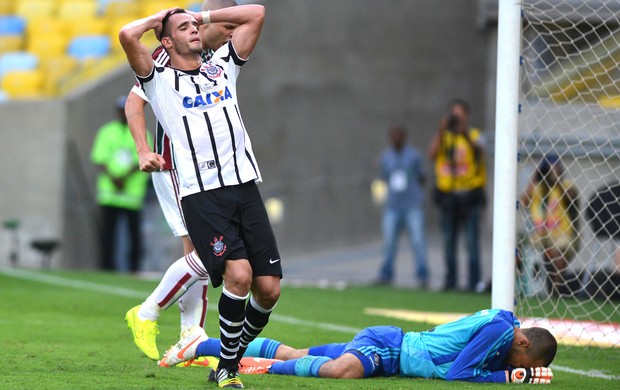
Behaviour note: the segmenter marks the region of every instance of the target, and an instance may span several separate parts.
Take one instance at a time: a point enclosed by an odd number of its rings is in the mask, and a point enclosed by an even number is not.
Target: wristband
[[[211,23],[210,16],[210,11],[203,11],[201,12],[202,20],[202,24],[209,24]]]

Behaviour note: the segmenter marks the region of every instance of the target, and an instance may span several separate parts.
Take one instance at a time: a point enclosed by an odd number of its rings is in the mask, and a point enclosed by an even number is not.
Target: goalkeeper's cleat
[[[250,357],[244,357],[240,360],[239,367],[239,372],[243,374],[268,374],[272,364],[277,362],[281,362],[283,360],[262,358]]]
[[[163,358],[159,362],[159,366],[164,367],[171,367],[188,361],[195,358],[197,348],[200,343],[208,339],[204,329],[197,325],[193,325],[186,333],[185,337],[180,340],[166,351]]]
[[[125,319],[129,328],[131,329],[136,346],[148,357],[154,360],[159,360],[159,354],[156,343],[156,337],[159,332],[158,328],[157,321],[145,320],[141,320],[138,316],[138,312],[140,308],[140,304],[130,309],[126,314]]]
[[[240,379],[238,369],[236,368],[233,370],[226,368],[218,368],[217,371],[212,370],[212,374],[210,374],[209,379],[210,381],[213,374],[213,379],[217,384],[219,388],[244,388],[244,387]]]

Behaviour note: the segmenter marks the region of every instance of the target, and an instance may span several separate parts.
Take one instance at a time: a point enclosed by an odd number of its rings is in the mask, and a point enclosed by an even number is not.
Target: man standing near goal
[[[163,213],[174,235],[181,238],[185,257],[182,262],[191,262],[194,248],[188,234],[181,208],[179,193],[179,180],[174,162],[172,146],[160,123],[156,123],[155,148],[151,150],[147,138],[144,107],[149,102],[139,84],[135,84],[128,96],[125,108],[128,124],[135,142],[142,171],[151,173],[152,181]],[[134,307],[127,312],[126,319],[134,337],[135,344],[150,358],[158,360],[159,356],[156,343],[158,328],[157,322],[161,311],[167,309],[178,298],[181,315],[181,338],[192,325],[198,325],[204,328],[208,302],[207,292],[209,279],[205,276],[199,278],[193,285],[188,285],[182,281],[184,275],[174,271],[179,267],[173,264],[165,274],[157,287],[142,304]],[[232,38],[233,31],[238,26],[228,23],[201,26],[200,33],[203,43],[204,54],[212,53]],[[203,11],[220,9],[237,5],[235,0],[205,0],[202,5]],[[160,66],[170,66],[170,57],[161,45],[152,54],[154,61]]]
[[[121,29],[119,38],[129,62],[157,117],[174,144],[183,211],[190,236],[204,267],[197,269],[187,266],[188,283],[202,273],[208,273],[214,287],[225,284],[219,303],[221,353],[219,366],[213,377],[220,387],[243,388],[238,372],[238,363],[248,345],[268,323],[269,316],[280,295],[281,262],[274,235],[256,183],[261,178],[248,135],[241,119],[237,98],[236,81],[241,68],[253,50],[259,37],[264,19],[264,7],[260,5],[247,5],[199,13],[174,8],[130,23]],[[199,24],[217,23],[225,22],[239,25],[231,40],[216,51],[210,61],[202,62],[202,43],[198,30]],[[140,37],[153,28],[171,59],[171,68],[156,67],[147,48],[140,43]],[[246,305],[251,288],[252,296]]]

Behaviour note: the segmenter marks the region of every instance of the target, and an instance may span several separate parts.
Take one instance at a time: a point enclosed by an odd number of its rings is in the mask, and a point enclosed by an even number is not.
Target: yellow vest
[[[568,210],[569,205],[562,202],[563,193],[564,189],[569,189],[572,185],[567,181],[563,181],[563,187],[558,185],[550,189],[546,205],[543,201],[543,189],[541,184],[537,184],[534,188],[531,198],[529,208],[530,217],[536,231],[539,232],[546,232],[553,238],[566,235],[573,236],[574,230]]]
[[[435,159],[435,171],[436,185],[438,189],[444,192],[455,192],[468,191],[484,187],[486,183],[486,169],[483,155],[476,156],[473,148],[463,135],[450,131],[445,131],[441,140],[437,155]],[[481,133],[479,129],[472,127],[469,131],[469,137],[473,143],[480,139]],[[452,154],[453,158],[449,158]]]

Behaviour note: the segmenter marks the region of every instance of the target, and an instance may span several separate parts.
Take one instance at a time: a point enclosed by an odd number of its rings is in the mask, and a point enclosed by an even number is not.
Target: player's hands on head
[[[160,37],[161,36],[162,26],[163,19],[169,14],[175,11],[181,7],[172,7],[174,8],[165,9],[154,14],[153,17],[157,22],[156,26],[154,30],[156,37]]]
[[[201,12],[195,12],[188,10],[186,10],[186,13],[193,17],[199,25],[202,24],[203,24],[203,20]]]
[[[550,384],[553,377],[553,374],[551,368],[545,367],[534,367],[532,368],[516,368],[509,372],[509,379],[510,383],[540,384]]]

